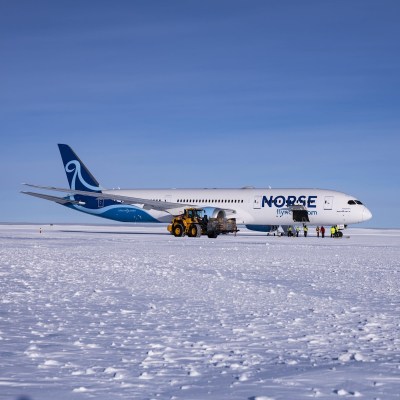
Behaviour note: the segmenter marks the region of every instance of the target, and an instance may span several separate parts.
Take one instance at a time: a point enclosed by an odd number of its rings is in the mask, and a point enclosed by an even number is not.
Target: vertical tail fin
[[[65,144],[58,144],[68,181],[71,189],[76,190],[90,191],[97,192],[101,192],[101,188],[98,182],[90,172],[85,165],[76,154],[71,147]]]

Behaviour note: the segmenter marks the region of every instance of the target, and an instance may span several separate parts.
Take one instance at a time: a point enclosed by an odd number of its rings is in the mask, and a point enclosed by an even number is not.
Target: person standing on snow
[[[305,224],[303,227],[304,237],[307,237],[308,232],[308,228]]]
[[[322,238],[324,238],[325,233],[325,229],[324,226],[320,226],[322,227],[320,229]]]
[[[318,225],[316,228],[317,237],[319,238],[320,233],[320,229]]]

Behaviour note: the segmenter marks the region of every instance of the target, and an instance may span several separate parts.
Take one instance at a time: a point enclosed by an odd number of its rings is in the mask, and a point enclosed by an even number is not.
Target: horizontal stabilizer
[[[82,202],[78,201],[60,197],[54,196],[38,193],[33,192],[21,191],[21,193],[40,198],[56,202],[56,203],[64,205],[69,204],[85,204]]]

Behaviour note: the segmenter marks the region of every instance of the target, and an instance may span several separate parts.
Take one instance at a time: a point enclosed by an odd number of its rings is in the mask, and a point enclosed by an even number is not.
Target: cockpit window
[[[358,205],[362,205],[363,203],[361,201],[357,200],[349,200],[348,203],[350,205],[356,205],[356,204]]]

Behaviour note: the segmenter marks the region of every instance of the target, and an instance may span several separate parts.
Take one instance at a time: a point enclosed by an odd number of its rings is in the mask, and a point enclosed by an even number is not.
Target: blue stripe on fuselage
[[[81,206],[73,204],[65,205],[69,208],[89,214],[96,216],[105,218],[121,222],[160,222],[148,213],[142,209],[138,208],[134,206],[117,205],[113,205],[95,209],[93,208],[88,208]]]

